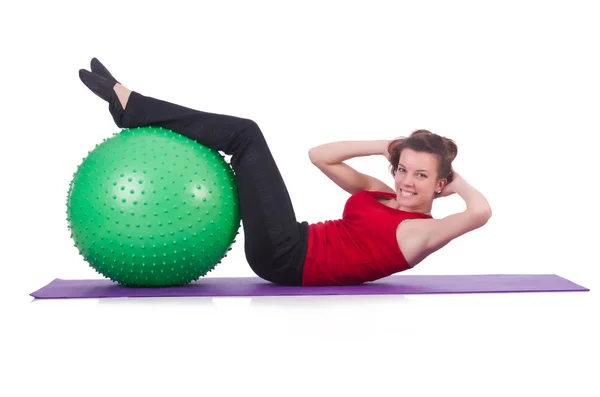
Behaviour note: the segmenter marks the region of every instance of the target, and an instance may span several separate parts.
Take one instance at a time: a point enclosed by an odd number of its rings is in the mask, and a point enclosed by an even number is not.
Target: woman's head
[[[426,130],[416,130],[408,137],[402,137],[391,141],[388,147],[391,171],[395,179],[395,187],[398,194],[398,201],[406,207],[418,209],[430,207],[432,201],[446,185],[452,182],[452,163],[457,155],[457,146],[454,141]]]

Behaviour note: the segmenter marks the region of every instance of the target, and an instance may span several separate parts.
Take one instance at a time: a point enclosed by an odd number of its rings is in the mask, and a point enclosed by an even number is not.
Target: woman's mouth
[[[410,197],[415,195],[418,193],[405,191],[402,189],[400,189],[401,193],[402,196],[405,197]]]

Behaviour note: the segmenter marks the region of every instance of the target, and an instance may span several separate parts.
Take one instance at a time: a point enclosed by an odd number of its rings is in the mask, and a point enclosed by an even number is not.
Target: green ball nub
[[[216,267],[231,249],[241,224],[238,198],[234,172],[219,152],[172,131],[158,127],[141,127],[122,130],[95,147],[83,160],[74,175],[69,187],[67,199],[67,219],[75,247],[92,268],[105,277],[120,284],[135,287],[167,287],[187,284],[205,275]]]

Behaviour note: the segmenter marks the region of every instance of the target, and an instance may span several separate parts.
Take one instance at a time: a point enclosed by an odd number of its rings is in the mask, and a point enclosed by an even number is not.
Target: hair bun
[[[420,130],[416,130],[411,133],[411,138],[412,136],[427,135],[432,135],[434,134],[430,131],[425,129],[418,129]]]

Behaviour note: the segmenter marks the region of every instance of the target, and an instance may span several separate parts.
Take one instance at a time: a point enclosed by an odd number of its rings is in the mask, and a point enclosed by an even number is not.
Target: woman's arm
[[[389,140],[358,140],[356,141],[341,141],[328,143],[314,147],[309,150],[309,157],[313,163],[333,164],[340,163],[351,158],[375,155],[383,155],[387,157],[387,147]]]
[[[462,212],[453,214],[440,219],[428,219],[423,221],[419,233],[420,249],[429,253],[433,252],[441,248],[454,239],[485,225],[492,216],[492,210],[486,198],[476,189],[468,183],[458,174],[454,173],[454,180],[444,188],[451,192],[455,192],[464,199],[467,208]]]
[[[456,193],[464,200],[468,211],[479,213],[489,213],[491,217],[491,208],[487,200],[484,195],[468,183],[464,178],[454,171],[453,172],[453,180],[449,185],[445,186],[440,195],[440,197],[444,197]]]
[[[360,172],[346,164],[343,161],[354,157],[384,154],[386,157],[388,140],[371,140],[369,141],[342,141],[328,143],[309,149],[309,155],[311,162],[336,184],[348,193],[352,194],[364,190],[394,192],[394,190],[382,181],[378,179]]]

